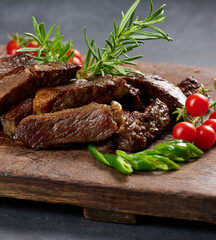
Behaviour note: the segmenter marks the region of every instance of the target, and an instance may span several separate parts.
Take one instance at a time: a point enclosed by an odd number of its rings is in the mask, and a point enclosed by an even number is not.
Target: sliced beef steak
[[[120,106],[116,102],[110,106],[103,104],[93,103],[89,104],[79,108],[70,109],[59,111],[54,113],[50,113],[38,115],[32,115],[25,118],[21,121],[16,130],[15,137],[18,140],[31,147],[35,149],[44,148],[64,143],[76,143],[95,142],[107,139],[118,129],[118,122],[121,117],[122,111]]]
[[[125,80],[119,77],[115,77],[107,75],[103,78],[98,76],[87,79],[76,80],[71,83],[66,85],[53,88],[44,88],[38,91],[34,99],[33,104],[34,113],[38,114],[58,111],[69,108],[73,108],[82,106],[91,103],[89,102],[106,103],[110,103],[114,99],[118,99],[122,98],[127,95],[129,95],[128,99],[134,99],[134,105],[136,105],[136,108],[141,108],[142,104],[138,96],[138,92],[131,86],[127,84]]]
[[[32,96],[35,92],[37,87],[37,83],[33,77],[32,78],[32,73],[26,68],[23,66],[17,68],[9,73],[1,77],[0,78],[0,114],[1,114],[8,110],[15,105],[16,105],[22,101]]]
[[[80,65],[76,65],[72,64],[69,62],[54,62],[50,63],[38,65],[35,65],[31,67],[31,71],[33,72],[34,76],[37,80],[39,88],[44,87],[50,87],[62,85],[67,83],[72,79],[76,77],[77,70],[78,71],[81,67]]]
[[[22,66],[28,67],[32,66],[37,63],[35,62],[33,57],[29,54],[28,54],[22,53],[24,54],[20,54],[13,56],[5,56],[0,58],[0,77],[10,72],[11,71],[16,69],[17,67]]]
[[[32,115],[33,111],[33,100],[30,98],[26,100],[17,105],[1,116],[1,121],[3,128],[3,132],[7,135],[11,137],[15,134],[16,127],[17,127],[21,120],[27,116]]]
[[[184,105],[186,100],[186,96],[183,93],[178,87],[157,75],[154,75],[146,74],[145,77],[138,75],[131,78],[126,78],[127,82],[134,86],[134,87],[139,89],[141,93],[141,99],[145,102],[151,98],[155,99],[158,98],[165,103],[166,103],[171,113],[177,109],[175,108],[180,108]]]
[[[113,144],[118,148],[126,151],[133,152],[146,148],[148,144],[152,142],[168,125],[170,121],[169,112],[168,106],[158,99],[156,99],[149,107],[145,109],[144,113],[137,112],[137,111],[130,113],[129,112],[125,115],[126,119],[124,123],[120,127],[118,131],[114,134],[113,139]]]

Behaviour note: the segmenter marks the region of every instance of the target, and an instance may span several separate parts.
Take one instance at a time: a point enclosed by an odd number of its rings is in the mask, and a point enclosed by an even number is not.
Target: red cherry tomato
[[[196,137],[196,129],[193,124],[192,124],[188,122],[181,122],[177,124],[176,123],[175,127],[174,127],[172,132],[174,140],[175,139],[180,139],[185,140],[189,142],[193,142]]]
[[[73,58],[73,63],[76,64],[82,65],[82,63],[80,59],[76,57]]]
[[[82,65],[82,63],[80,59],[76,57],[73,58],[73,63],[75,64]],[[68,61],[68,62],[72,62],[72,58],[71,57]]]
[[[197,133],[196,137],[194,141],[194,143],[198,148],[203,149],[207,149],[211,148],[214,144],[216,139],[216,135],[215,131],[211,127],[206,125],[203,125],[197,128]]]
[[[82,63],[82,55],[77,49],[73,49],[75,56],[76,58],[77,56],[78,60],[79,58]]]
[[[208,111],[209,105],[208,100],[204,95],[197,93],[190,95],[187,99],[185,105],[188,112],[189,113],[193,116],[202,116]]]
[[[20,49],[20,47],[17,42],[16,40],[10,40],[7,44],[6,48],[7,52],[7,54],[8,54],[16,55],[16,53],[17,55],[16,50]]]
[[[211,114],[209,118],[210,119],[216,119],[216,111],[215,111],[212,113]]]
[[[216,131],[216,119],[210,119],[206,121],[202,124],[205,125],[209,126],[214,129],[215,133]]]

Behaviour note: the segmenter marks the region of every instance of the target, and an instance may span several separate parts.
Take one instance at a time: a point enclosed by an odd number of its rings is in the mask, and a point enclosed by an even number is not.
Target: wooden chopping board
[[[135,172],[128,177],[96,161],[86,150],[86,145],[71,148],[36,151],[15,142],[1,133],[0,136],[0,196],[38,201],[43,201],[53,203],[71,204],[84,207],[86,217],[99,220],[131,223],[136,221],[134,215],[147,215],[163,217],[167,217],[216,223],[216,148],[213,148],[205,153],[202,157],[197,160],[182,164],[179,171],[165,172],[158,171],[152,172]],[[156,73],[175,83],[180,81],[191,75],[195,77],[208,88],[213,89],[212,78],[216,77],[216,69],[208,68],[197,68],[189,66],[146,63],[139,63],[136,68],[142,71],[155,74]],[[98,148],[105,153],[112,151],[108,142]],[[216,97],[215,90],[211,96]],[[159,141],[166,141],[165,138]]]

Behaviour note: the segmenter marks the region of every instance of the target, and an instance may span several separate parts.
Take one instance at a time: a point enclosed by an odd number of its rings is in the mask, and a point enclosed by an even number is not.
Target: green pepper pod
[[[161,170],[165,170],[163,171],[169,170],[168,166],[163,162],[161,160],[161,156],[157,155],[139,154],[141,155],[139,155],[133,156],[133,159],[145,160],[147,161],[155,167],[155,169]],[[137,169],[140,170],[144,170],[142,169]]]
[[[147,160],[139,157],[134,156],[133,157],[131,153],[130,155],[123,151],[119,150],[117,150],[116,153],[119,156],[121,156],[128,160],[132,166],[135,170],[154,170],[157,168],[154,165]]]
[[[163,158],[163,156],[155,155],[149,155],[141,152],[134,154],[128,154],[123,151],[117,150],[116,153],[124,157],[131,163],[132,167],[136,170],[153,170],[157,169],[162,170],[169,170],[168,166],[162,161],[160,161],[160,158]]]
[[[188,142],[178,142],[174,141],[176,142],[168,142],[159,144],[153,149],[159,151],[161,155],[165,156],[174,161],[179,161],[181,162],[187,160],[191,158],[199,157],[203,152],[192,144]]]
[[[132,166],[131,165],[124,157],[112,154],[104,154],[105,159],[109,162],[110,166],[114,167],[115,169],[124,174],[129,174],[133,172]]]
[[[91,144],[89,144],[88,147],[89,152],[91,153],[93,157],[94,157],[100,162],[108,166],[110,166],[110,164],[105,158],[103,154],[98,151],[96,147]]]

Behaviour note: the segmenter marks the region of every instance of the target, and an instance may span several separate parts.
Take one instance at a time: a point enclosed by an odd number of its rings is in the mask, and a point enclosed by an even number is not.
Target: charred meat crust
[[[180,108],[184,105],[186,100],[186,96],[183,93],[178,87],[157,75],[146,74],[144,77],[139,75],[130,78],[126,78],[127,82],[136,88],[140,90],[141,94],[141,98],[145,103],[148,102],[149,98],[155,99],[158,98],[167,105],[171,113],[177,109],[175,108]]]
[[[66,84],[67,83],[72,79],[76,77],[77,70],[78,71],[81,67],[80,65],[72,64],[69,62],[54,62],[45,64],[39,65],[37,65],[37,64],[31,67],[31,71],[33,72],[34,78],[36,78],[38,83],[38,88],[45,87],[52,87]]]
[[[11,109],[7,112],[1,116],[1,121],[3,128],[3,132],[7,135],[11,137],[15,134],[16,128],[22,119],[32,114],[33,112],[33,102],[32,98],[29,98],[27,99]]]
[[[21,121],[16,130],[15,139],[22,142],[27,145],[35,149],[46,148],[50,146],[53,146],[64,143],[75,143],[95,142],[107,139],[118,129],[117,124],[118,126],[117,119],[115,122],[115,118],[117,107],[113,110],[112,106],[110,106],[103,104],[93,103],[89,104],[79,108],[63,110],[58,112],[38,115],[32,115],[25,118]]]
[[[73,108],[82,106],[91,103],[89,102],[106,103],[110,103],[114,99],[119,99],[129,94],[134,101],[134,104],[138,110],[143,106],[138,96],[139,90],[135,90],[132,86],[128,85],[125,80],[119,77],[114,77],[107,74],[103,79],[99,76],[93,77],[86,79],[76,80],[71,83],[66,85],[53,88],[44,88],[38,91],[34,99],[33,104],[34,113],[38,114],[58,111],[69,108]]]
[[[196,93],[196,90],[200,88],[201,86],[198,81],[194,78],[190,76],[191,77],[188,77],[184,80],[179,83],[179,86],[181,90],[184,94],[184,95],[188,97],[189,96],[194,93]]]
[[[14,56],[9,56],[1,57],[0,60],[0,77],[14,70],[18,67],[22,66],[27,67],[28,67],[32,66],[37,63],[35,62],[33,57],[29,54],[22,53]]]
[[[144,113],[142,113],[135,111],[131,113],[127,112],[125,116],[126,118],[125,122],[121,125],[119,129],[113,136],[113,145],[122,150],[133,152],[144,149],[159,135],[166,129],[170,122],[169,111],[168,106],[158,99],[156,99],[150,106],[145,109]]]
[[[23,66],[20,66],[6,75],[0,77],[0,114],[1,114],[20,102],[30,97],[35,93],[37,86],[37,82],[33,79],[32,74],[28,69]]]

